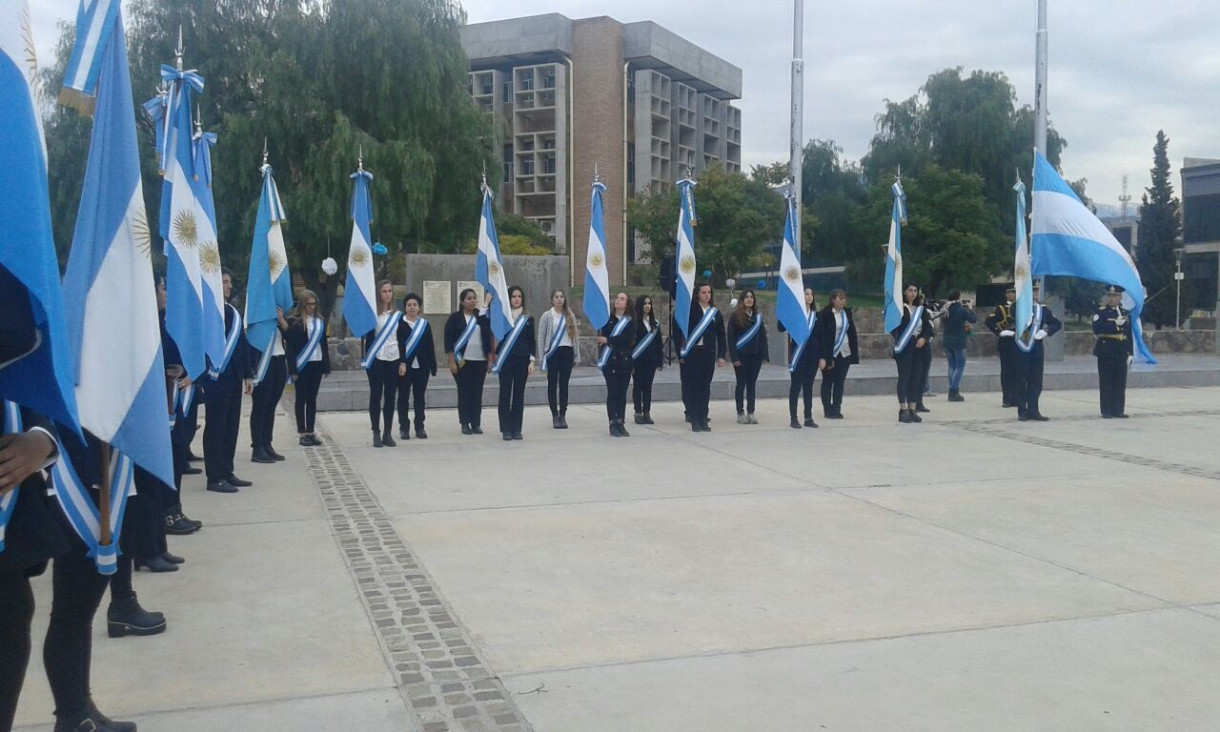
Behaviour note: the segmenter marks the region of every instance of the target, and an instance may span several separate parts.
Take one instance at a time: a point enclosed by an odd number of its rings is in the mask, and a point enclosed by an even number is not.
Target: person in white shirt
[[[577,320],[567,304],[565,292],[556,289],[551,296],[552,307],[538,318],[537,359],[547,374],[547,388],[548,402],[552,415],[553,429],[567,429],[566,414],[568,404],[569,382],[573,366],[579,362]]]
[[[390,434],[395,410],[399,367],[401,359],[397,331],[399,314],[393,307],[393,284],[389,279],[379,282],[377,304],[378,310],[376,327],[362,338],[364,349],[367,355],[373,347],[379,349],[366,369],[370,390],[368,408],[373,436],[373,447],[393,447],[397,445]],[[388,338],[381,337],[387,328],[391,329]]]

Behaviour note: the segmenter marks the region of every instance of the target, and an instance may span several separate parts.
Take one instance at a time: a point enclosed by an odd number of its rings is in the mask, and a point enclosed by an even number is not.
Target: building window
[[[524,158],[521,162],[522,176],[534,176],[534,160],[531,158]]]
[[[636,91],[635,74],[629,71],[628,70],[627,79],[627,103],[634,105],[636,100],[635,99]]]
[[[505,103],[512,103],[512,85],[511,81],[505,81],[502,86],[502,101]]]
[[[627,181],[628,185],[634,185],[636,181],[635,156],[635,143],[627,143]]]

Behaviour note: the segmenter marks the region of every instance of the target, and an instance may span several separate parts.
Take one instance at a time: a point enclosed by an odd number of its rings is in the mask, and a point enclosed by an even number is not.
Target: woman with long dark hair
[[[318,296],[310,290],[303,290],[299,296],[297,305],[290,314],[285,338],[288,354],[288,363],[295,387],[295,415],[298,429],[299,443],[303,446],[316,446],[322,444],[314,433],[317,396],[323,376],[330,374],[330,365],[326,333],[326,322],[318,313]]]
[[[818,315],[818,325],[815,331],[818,342],[818,367],[822,372],[821,399],[825,417],[829,419],[842,419],[842,402],[845,382],[850,366],[859,363],[859,351],[857,333],[851,308],[847,306],[847,293],[841,289],[831,290],[828,305]]]
[[[607,390],[606,404],[610,435],[617,437],[629,437],[625,425],[625,413],[627,394],[632,372],[632,352],[635,341],[635,330],[632,326],[630,297],[621,291],[614,296],[609,320],[599,331],[597,342],[602,349],[597,363],[603,374]]]
[[[393,284],[389,279],[380,281],[378,287],[376,327],[362,338],[365,355],[362,364],[366,371],[370,388],[368,409],[373,437],[373,447],[392,447],[396,444],[391,435],[401,355],[397,334],[400,313],[393,309]]]
[[[650,415],[653,382],[656,372],[663,368],[663,340],[655,313],[651,296],[643,294],[635,303],[635,335],[636,343],[632,353],[633,361],[633,385],[632,390],[635,424],[655,424]]]
[[[727,340],[729,359],[733,364],[736,377],[735,400],[738,424],[758,424],[755,414],[757,380],[762,364],[770,360],[766,332],[762,315],[756,305],[756,297],[753,290],[744,290],[728,323]]]
[[[678,339],[683,394],[687,417],[693,432],[711,432],[708,422],[711,384],[716,368],[724,365],[726,352],[725,329],[723,318],[713,303],[713,292],[710,284],[704,283],[696,285],[695,299],[690,308],[687,333],[683,335],[680,330],[674,334]]]
[[[397,338],[402,358],[398,368],[399,381],[397,407],[401,439],[410,440],[410,422],[408,417],[411,398],[414,397],[414,426],[417,439],[427,439],[427,434],[424,427],[426,402],[425,395],[430,376],[436,376],[437,364],[431,327],[428,321],[420,315],[422,299],[417,293],[408,293],[404,299],[404,313],[400,320],[397,331]]]
[[[798,418],[798,400],[803,394],[804,418],[803,426],[813,428],[818,427],[812,416],[812,401],[813,383],[816,376],[820,351],[816,333],[816,297],[813,289],[805,287],[804,294],[805,304],[809,317],[804,343],[799,344],[789,335],[787,339],[788,352],[787,358],[790,381],[789,397],[790,427],[796,429],[802,428],[802,423]],[[783,334],[787,329],[781,320],[778,324],[778,330]]]
[[[566,414],[568,404],[569,382],[573,366],[579,362],[577,321],[567,302],[565,292],[556,289],[551,296],[552,307],[538,318],[538,359],[547,375],[547,390],[548,402],[552,416],[553,429],[567,429]]]
[[[479,309],[476,291],[468,288],[459,293],[459,309],[448,318],[444,331],[445,349],[448,359],[448,368],[455,380],[458,392],[458,414],[463,435],[482,434],[481,421],[483,387],[487,373],[495,360],[494,351],[495,343],[486,309]]]
[[[526,379],[534,370],[536,343],[533,319],[525,310],[523,291],[519,286],[511,286],[508,291],[513,327],[496,346],[497,363],[494,369],[499,375],[499,427],[504,440],[523,440],[522,428]]]
[[[894,340],[893,356],[898,369],[897,396],[900,406],[899,421],[903,423],[919,423],[923,420],[916,411],[917,402],[922,391],[925,372],[923,368],[924,360],[922,349],[926,347],[933,331],[929,315],[923,305],[918,286],[914,284],[907,284],[904,290],[904,300],[901,324],[890,333]]]

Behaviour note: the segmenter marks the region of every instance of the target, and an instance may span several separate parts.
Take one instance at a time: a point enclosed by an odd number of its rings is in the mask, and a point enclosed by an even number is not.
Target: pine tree
[[[1136,258],[1140,276],[1150,299],[1145,306],[1143,318],[1153,323],[1157,328],[1174,323],[1176,315],[1175,260],[1173,249],[1178,246],[1181,229],[1180,201],[1174,195],[1167,149],[1169,140],[1162,131],[1158,131],[1154,148],[1154,162],[1151,171],[1151,186],[1146,189],[1141,203]],[[1188,302],[1187,281],[1182,281],[1183,295]]]

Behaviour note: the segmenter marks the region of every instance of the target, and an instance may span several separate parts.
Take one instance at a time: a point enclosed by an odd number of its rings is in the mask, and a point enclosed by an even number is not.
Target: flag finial
[[[358,172],[364,172],[363,163],[363,149],[362,144],[358,146]]]
[[[595,183],[600,182],[599,168],[599,164],[595,161],[594,180]]]
[[[262,164],[265,167],[268,163],[268,159],[269,155],[267,138],[265,136],[264,140],[264,144]]]
[[[183,30],[181,25],[179,25],[177,46],[175,50],[176,62],[177,71],[183,71],[184,67],[183,60],[184,53],[183,34]]]
[[[896,175],[896,179],[897,181],[901,181],[902,176],[901,169],[901,164],[898,164],[897,169]]]

